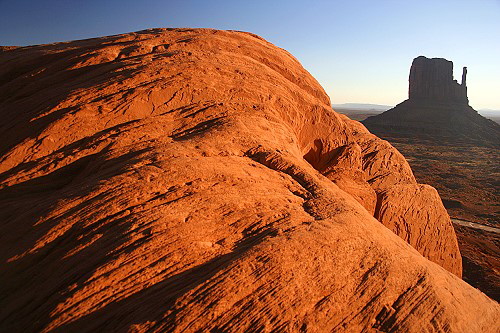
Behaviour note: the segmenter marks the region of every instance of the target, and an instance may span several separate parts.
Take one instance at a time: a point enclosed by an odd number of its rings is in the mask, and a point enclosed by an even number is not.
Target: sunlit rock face
[[[500,312],[498,304],[460,280],[461,261],[451,223],[434,189],[417,184],[404,157],[386,142],[369,133],[362,125],[334,112],[322,87],[289,53],[250,33],[201,29],[156,29],[121,35],[71,42],[19,48],[3,48],[0,52],[0,112],[2,116],[0,151],[0,261],[0,332],[88,332],[111,331],[152,332],[331,332],[355,331],[410,332],[494,332]]]

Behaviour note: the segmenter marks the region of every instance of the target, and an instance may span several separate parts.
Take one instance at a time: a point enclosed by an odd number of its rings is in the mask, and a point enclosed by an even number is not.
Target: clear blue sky
[[[394,105],[407,97],[408,74],[412,59],[418,55],[447,58],[455,63],[455,78],[460,79],[461,67],[468,66],[468,86],[471,105],[477,109],[488,108],[500,110],[500,0],[397,0],[308,1],[214,0],[135,0],[0,0],[0,45],[27,45],[86,38],[134,31],[156,27],[204,27],[250,31],[289,51],[299,59],[306,69],[318,79],[332,99],[332,103],[358,102]]]

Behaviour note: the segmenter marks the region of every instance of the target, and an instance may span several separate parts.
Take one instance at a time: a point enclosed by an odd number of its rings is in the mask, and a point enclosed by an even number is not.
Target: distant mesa
[[[373,133],[386,138],[388,135],[430,137],[441,140],[450,140],[483,145],[497,145],[500,141],[500,125],[478,114],[469,104],[466,81],[467,75],[467,67],[463,67],[461,84],[453,79],[453,62],[440,58],[427,58],[422,55],[413,60],[409,77],[409,98],[391,109],[379,115],[370,117],[363,121],[364,125]]]
[[[455,103],[464,105],[468,105],[466,79],[467,71],[467,67],[463,67],[462,81],[460,85],[453,77],[453,62],[440,58],[434,58],[430,59],[423,56],[420,56],[414,59],[410,70],[409,85],[409,99],[415,101],[423,103],[427,102],[436,103]]]

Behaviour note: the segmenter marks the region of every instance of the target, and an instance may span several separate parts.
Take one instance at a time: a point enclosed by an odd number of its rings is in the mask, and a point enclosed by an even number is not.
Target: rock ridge
[[[208,29],[152,29],[128,34],[54,44],[2,49],[0,56],[0,114],[5,121],[0,126],[0,210],[0,294],[0,331],[45,332],[131,331],[136,332],[318,332],[322,331],[449,332],[495,332],[500,311],[498,304],[461,280],[461,257],[450,220],[434,188],[417,183],[405,158],[391,145],[368,132],[364,126],[332,111],[328,96],[314,78],[289,53],[252,34]]]

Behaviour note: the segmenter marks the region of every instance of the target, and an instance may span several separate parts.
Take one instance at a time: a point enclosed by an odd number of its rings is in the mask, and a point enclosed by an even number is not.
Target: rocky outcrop
[[[446,210],[443,206],[439,205],[433,211],[420,208],[435,205],[436,201],[440,200],[437,191],[432,187],[428,185],[421,185],[417,186],[409,185],[397,185],[379,194],[380,199],[375,213],[375,217],[392,231],[397,234],[415,248],[420,250],[423,255],[435,262],[440,262],[443,267],[457,275],[461,275],[462,266],[457,264],[456,256],[461,254],[454,252],[445,252],[440,249],[447,247],[455,242],[455,236],[452,225],[448,221]],[[428,237],[429,232],[435,235],[433,237]],[[437,234],[432,230],[438,230]],[[429,214],[435,214],[430,217]]]
[[[0,53],[0,110],[2,118],[0,173],[0,276],[0,330],[8,332],[85,332],[108,331],[160,332],[327,331],[482,332],[495,331],[500,306],[450,272],[460,275],[461,261],[450,221],[433,189],[417,184],[405,158],[391,146],[368,132],[362,125],[332,111],[326,93],[289,53],[254,35],[240,32],[199,29],[157,29],[110,37],[30,47],[3,49]],[[411,208],[398,197],[413,198]]]
[[[362,122],[370,131],[384,138],[396,137],[418,137],[425,140],[436,140],[448,142],[455,144],[498,146],[500,141],[500,125],[479,115],[468,103],[466,80],[467,68],[463,67],[462,81],[460,85],[453,78],[453,63],[445,59],[437,58],[430,59],[420,56],[414,59],[410,70],[409,83],[409,98],[395,107],[379,115],[368,118]]]
[[[410,71],[409,82],[409,99],[422,102],[449,103],[454,103],[468,105],[466,81],[466,67],[463,68],[462,82],[460,85],[453,77],[453,62],[440,58],[434,58],[430,59],[423,56],[419,56],[413,60]]]

